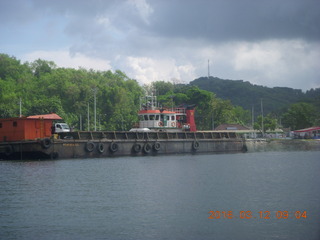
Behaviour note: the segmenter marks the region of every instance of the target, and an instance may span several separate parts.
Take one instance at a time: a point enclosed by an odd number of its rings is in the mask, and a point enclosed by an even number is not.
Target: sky
[[[84,68],[103,71],[120,69],[129,77],[135,79],[142,85],[155,81],[169,81],[175,83],[187,83],[199,77],[211,76],[225,79],[249,81],[253,84],[271,87],[287,87],[305,90],[320,87],[320,0],[89,0],[0,0],[0,52],[15,57],[23,62],[41,59],[55,62],[58,67]]]

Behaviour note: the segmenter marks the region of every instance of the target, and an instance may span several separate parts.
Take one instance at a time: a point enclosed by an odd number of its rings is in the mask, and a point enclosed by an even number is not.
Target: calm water
[[[209,155],[189,155],[150,157],[137,157],[106,159],[6,162],[0,162],[0,239],[155,239],[301,239],[320,239],[320,152],[264,152],[260,153]],[[209,211],[232,211],[232,219],[222,216],[218,219],[209,219],[210,215]],[[276,211],[288,211],[288,218],[277,219]],[[240,211],[252,211],[246,215],[249,219],[241,219]],[[298,214],[298,218],[293,214],[297,211],[308,213],[306,218]],[[263,219],[268,215],[270,211],[270,219]]]

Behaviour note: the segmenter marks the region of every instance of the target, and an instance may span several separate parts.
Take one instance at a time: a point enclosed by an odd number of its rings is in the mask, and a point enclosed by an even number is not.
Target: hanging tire
[[[92,152],[94,150],[95,146],[95,145],[92,141],[88,141],[90,142],[87,142],[85,148],[87,152]]]
[[[103,143],[100,142],[97,147],[97,149],[99,153],[103,153],[105,149]]]
[[[153,146],[153,148],[155,151],[159,151],[161,147],[161,146],[160,142],[155,142]]]
[[[193,150],[198,150],[200,146],[200,144],[196,139],[194,142],[193,140],[192,147]]]
[[[10,156],[13,152],[13,147],[11,145],[7,145],[5,148],[5,154],[7,157]]]
[[[150,153],[150,152],[152,148],[151,144],[150,143],[146,143],[143,148],[143,152],[147,154]]]
[[[46,138],[42,140],[41,143],[42,148],[47,149],[51,146],[51,140],[48,138]]]
[[[137,153],[141,151],[141,145],[137,143],[135,143],[132,148],[133,152]]]
[[[109,147],[109,150],[113,153],[117,151],[118,151],[118,144],[114,142],[112,142]]]
[[[59,156],[58,152],[54,152],[50,153],[50,157],[53,161],[54,160],[59,158]]]

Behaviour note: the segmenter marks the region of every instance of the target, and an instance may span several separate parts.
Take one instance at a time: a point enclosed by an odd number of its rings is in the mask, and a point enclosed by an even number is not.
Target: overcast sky
[[[210,63],[210,75],[218,78],[249,81],[254,84],[272,87],[278,86],[295,88],[304,90],[320,87],[320,0],[126,0],[0,0],[0,51],[23,61],[33,61],[39,58],[52,61],[61,67],[85,68],[99,70],[122,70],[131,78],[138,80],[141,84],[160,80],[186,83],[208,74],[208,59]]]

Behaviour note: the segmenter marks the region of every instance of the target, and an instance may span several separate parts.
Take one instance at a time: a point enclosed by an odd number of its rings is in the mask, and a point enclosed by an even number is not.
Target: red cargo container
[[[54,120],[59,120],[63,118],[54,113],[50,114],[40,115],[26,117],[16,118],[0,119],[0,142],[9,142],[25,140],[33,140],[41,138],[47,138],[52,136],[51,132],[52,122]]]

